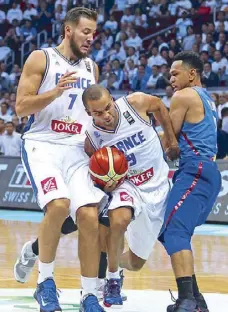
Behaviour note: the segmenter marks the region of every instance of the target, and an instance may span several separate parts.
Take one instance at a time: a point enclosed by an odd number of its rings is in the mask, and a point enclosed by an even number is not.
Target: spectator
[[[24,41],[29,41],[35,39],[35,38],[37,34],[37,32],[35,28],[31,26],[33,25],[32,24],[31,20],[26,20],[24,25],[21,28],[21,38],[22,36],[21,40]]]
[[[181,51],[181,48],[178,41],[175,39],[171,39],[169,43],[169,47],[174,53],[175,54],[176,54]]]
[[[152,47],[152,55],[148,60],[148,65],[152,68],[153,65],[162,66],[160,65],[167,64],[167,61],[160,55],[158,51],[158,47],[157,46],[153,46],[155,47]]]
[[[21,118],[21,122],[16,128],[16,132],[21,133],[19,134],[23,134],[24,129],[28,121],[28,117],[26,116]]]
[[[216,109],[219,105],[219,95],[216,93],[211,93],[211,98],[213,99],[216,106]]]
[[[50,8],[47,7],[47,3],[45,1],[41,1],[39,6],[38,9],[38,29],[41,30],[45,29],[48,25],[50,25],[51,20],[51,16],[52,14]]]
[[[129,47],[127,50],[127,58],[125,63],[125,67],[128,71],[129,70],[128,65],[128,61],[129,59],[133,60],[134,64],[137,65],[138,65],[138,57],[136,51],[134,47]]]
[[[219,35],[219,39],[216,43],[216,50],[220,50],[222,52],[226,43],[226,34],[224,32],[220,32]]]
[[[132,90],[136,91],[140,91],[144,92],[146,89],[148,79],[149,81],[149,77],[147,74],[146,76],[145,67],[146,66],[140,65],[139,64],[138,69],[132,80]]]
[[[224,23],[224,27],[225,29],[223,30],[228,31],[228,21],[224,20],[226,19],[225,16],[225,12],[223,11],[219,11],[217,17],[217,22],[216,20],[215,25],[216,31],[220,31],[219,28],[220,23]]]
[[[4,11],[0,10],[0,24],[4,24],[6,19],[6,15]]]
[[[161,74],[158,79],[156,85],[156,89],[166,89],[166,87],[170,85],[170,79],[169,68],[167,64],[163,64],[161,67],[161,72],[160,72]]]
[[[98,17],[97,21],[98,25],[101,24],[105,23],[104,22],[104,16],[103,9],[104,8],[100,7],[98,9]]]
[[[103,66],[101,76],[100,75],[100,80],[101,82],[108,79],[108,78],[112,72],[112,67],[110,63],[107,63]]]
[[[134,15],[131,14],[131,10],[128,6],[126,9],[125,7],[124,14],[121,19],[121,24],[129,23],[130,22],[134,22]]]
[[[115,73],[111,73],[107,79],[104,80],[99,84],[106,88],[110,90],[116,90],[120,87],[119,86],[117,79],[117,75],[116,77]]]
[[[124,11],[126,7],[128,4],[128,0],[115,0],[114,4],[111,10],[110,11],[111,14],[113,11]]]
[[[178,16],[183,16],[183,12],[184,13],[188,14],[186,13],[190,12],[191,7],[192,9],[192,5],[191,1],[187,0],[178,0],[176,1],[177,7]]]
[[[212,64],[212,71],[216,73],[221,72],[221,71],[225,72],[227,64],[228,64],[228,62],[226,58],[223,58],[221,52],[218,50],[216,50],[214,54],[214,60],[215,60]]]
[[[100,37],[101,39],[102,44],[102,48],[109,50],[113,44],[113,37],[111,33],[111,30],[107,28],[106,28],[104,32],[102,32]],[[108,52],[107,50],[106,52]]]
[[[113,14],[111,15],[110,16],[109,20],[106,21],[103,27],[104,29],[108,29],[112,32],[111,33],[115,34],[117,32],[118,24],[116,20],[115,19],[114,15]]]
[[[18,6],[16,2],[13,2],[12,4],[12,8],[8,10],[7,15],[7,17],[6,17],[10,24],[12,24],[12,21],[15,19],[19,21],[21,21],[23,17],[22,11],[21,10]]]
[[[209,62],[209,56],[208,51],[201,51],[200,54],[200,58],[203,63]]]
[[[5,132],[5,123],[4,119],[0,118],[0,136],[2,136]]]
[[[4,60],[6,57],[11,51],[12,50],[8,47],[7,46],[4,40],[2,39],[0,39],[0,61]]]
[[[29,20],[33,21],[36,16],[37,18],[38,14],[37,9],[33,7],[34,6],[30,3],[27,3],[26,5],[26,9],[23,14],[23,19],[25,20]]]
[[[120,43],[119,42],[115,42],[114,44],[114,48],[111,52],[110,60],[112,61],[116,59],[118,59],[122,65],[125,61],[127,56],[126,57],[126,53],[124,49],[125,48],[122,48]]]
[[[60,3],[55,9],[55,19],[52,21],[54,22],[56,26],[56,30],[60,32],[60,31],[62,24],[63,21],[66,13],[63,9],[62,5]]]
[[[141,8],[136,8],[135,11],[134,18],[134,22],[136,26],[140,26],[141,27],[146,28],[148,27],[147,18],[146,14],[142,14],[142,13],[140,9]]]
[[[134,77],[137,73],[137,68],[136,68],[133,60],[129,59],[127,63],[128,65],[128,69],[129,67],[128,71],[126,68],[124,71],[124,78],[127,82],[128,80],[129,85],[131,88],[132,90],[133,79]]]
[[[158,49],[160,53],[162,49],[165,48],[169,49],[169,47],[168,43],[164,41],[164,39],[162,35],[158,35],[156,38],[156,41],[158,45]]]
[[[157,82],[159,78],[160,77],[162,76],[160,72],[159,74],[159,67],[157,65],[153,65],[152,68],[152,75],[150,76],[146,86],[147,88],[151,88],[155,89],[156,87]]]
[[[60,5],[61,5],[64,12],[65,13],[66,13],[68,4],[68,0],[57,0],[55,3],[55,9]]]
[[[16,64],[14,64],[13,68],[9,76],[9,78],[11,85],[15,85],[19,80],[21,74],[21,70],[19,66]]]
[[[22,143],[21,136],[20,134],[15,132],[15,128],[13,123],[11,122],[7,122],[5,128],[5,134],[3,134],[0,138],[0,148],[2,153],[6,156],[20,156],[21,150],[21,145]]]
[[[218,115],[219,119],[222,119],[221,111],[225,108],[228,107],[228,101],[227,103],[226,93],[223,93],[219,95],[219,104],[217,108]]]
[[[167,86],[165,92],[166,90],[166,94],[162,99],[163,102],[168,109],[170,109],[171,99],[173,95],[173,90],[171,86],[169,86],[171,85]]]
[[[91,57],[97,64],[100,64],[101,61],[103,61],[107,54],[106,50],[101,46],[101,42],[102,41],[98,40],[94,42],[92,50]]]
[[[187,12],[185,11],[184,10],[181,16],[181,18],[179,18],[176,22],[176,27],[178,28],[178,32],[177,33],[178,39],[180,39],[184,38],[187,34],[187,28],[189,25],[193,25],[192,21],[188,18],[187,17]]]
[[[202,45],[201,50],[202,51],[208,51],[211,44],[213,44],[213,35],[210,33],[208,33],[206,37],[206,42]]]
[[[228,134],[228,107],[224,107],[221,111],[222,123],[222,130]]]
[[[112,67],[113,71],[115,74],[117,78],[118,88],[121,88],[124,77],[124,73],[120,66],[120,63],[118,59],[114,60],[112,63]]]
[[[145,73],[149,76],[151,76],[152,72],[152,70],[150,66],[148,66],[148,60],[146,56],[147,55],[141,55],[139,59],[140,66],[141,65],[145,66]]]
[[[16,133],[17,131],[18,133],[17,128],[19,125],[19,119],[15,114],[12,118],[12,122],[14,126],[14,128],[16,129]]]
[[[207,88],[214,87],[218,87],[219,85],[219,78],[217,74],[213,72],[212,73],[212,68],[210,63],[209,62],[205,62],[207,63],[204,63],[204,70],[202,74],[202,82]]]
[[[7,102],[3,102],[2,104],[1,102],[0,118],[4,120],[6,122],[11,122],[12,120],[12,115],[11,117],[8,111],[9,110],[9,106]]]
[[[135,47],[136,50],[141,50],[142,46],[142,40],[136,32],[135,28],[131,29],[129,37],[126,41],[126,46],[129,47]]]
[[[53,41],[52,37],[49,37],[46,42],[41,45],[41,48],[44,48],[55,47],[56,45]]]
[[[192,26],[191,25],[187,27],[187,35],[188,36],[184,37],[183,42],[183,50],[186,51],[191,51],[194,43],[195,43],[195,36],[194,31]]]

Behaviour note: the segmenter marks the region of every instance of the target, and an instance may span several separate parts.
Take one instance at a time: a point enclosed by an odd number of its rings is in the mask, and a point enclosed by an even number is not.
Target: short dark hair
[[[222,118],[228,116],[228,107],[224,107],[221,111],[221,116]]]
[[[86,89],[84,91],[82,95],[82,101],[85,108],[87,108],[87,104],[89,100],[96,101],[100,99],[104,93],[106,93],[110,94],[110,93],[107,89],[100,85],[96,84],[95,84],[93,85],[92,85]]]
[[[87,8],[81,7],[76,7],[74,8],[73,8],[67,12],[63,21],[61,32],[61,35],[64,39],[65,35],[65,29],[66,23],[71,22],[75,24],[77,26],[79,22],[81,17],[88,18],[86,19],[97,21],[97,16],[98,16],[96,11]]]
[[[14,123],[10,121],[9,121],[4,124],[8,125],[9,125],[9,124],[13,126],[14,127],[15,127]]]
[[[5,120],[1,118],[0,117],[0,121],[3,121],[5,124]]]
[[[174,61],[181,61],[188,66],[196,70],[196,72],[200,75],[202,74],[203,70],[203,63],[198,54],[194,52],[190,51],[181,51],[183,52],[179,52],[174,58]]]

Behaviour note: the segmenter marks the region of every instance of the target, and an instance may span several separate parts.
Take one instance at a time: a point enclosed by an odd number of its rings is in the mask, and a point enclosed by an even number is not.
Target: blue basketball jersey
[[[204,119],[197,123],[192,123],[184,122],[181,130],[179,139],[180,155],[180,160],[184,161],[187,158],[192,158],[197,157],[215,159],[217,152],[217,114],[216,107],[214,102],[207,91],[200,87],[192,87],[199,95],[202,101],[204,108]]]

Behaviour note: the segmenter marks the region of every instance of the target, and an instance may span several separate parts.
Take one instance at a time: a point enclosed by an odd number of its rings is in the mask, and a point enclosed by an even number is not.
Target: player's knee
[[[144,265],[146,261],[146,260],[143,259],[139,257],[132,253],[131,254],[130,259],[130,263],[131,271],[137,271],[141,270]]]
[[[126,215],[126,216],[124,215],[122,216],[120,217],[122,218],[114,218],[110,219],[110,229],[113,231],[123,232],[124,233],[126,231],[127,227],[129,224],[131,220],[131,217]]]
[[[163,236],[163,240],[162,243],[167,252],[169,256],[171,256],[175,253],[179,252],[183,250],[191,250],[191,235],[188,235],[180,236],[181,235],[177,232],[171,233],[165,232]]]
[[[76,217],[77,217],[77,223],[79,230],[79,231],[83,231],[87,230],[92,231],[97,231],[99,230],[98,215],[98,208],[96,207],[80,207],[82,208],[78,209]]]
[[[55,199],[48,204],[46,208],[46,214],[60,218],[61,218],[64,220],[66,219],[69,214],[70,200],[68,199]]]

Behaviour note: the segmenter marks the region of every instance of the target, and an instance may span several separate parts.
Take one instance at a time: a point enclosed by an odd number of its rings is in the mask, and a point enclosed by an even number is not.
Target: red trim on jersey
[[[188,145],[190,146],[192,150],[196,155],[200,155],[200,154],[197,149],[196,149],[192,143],[188,138],[186,134],[186,132],[185,134],[182,130],[181,133],[183,136]]]
[[[192,183],[185,193],[183,194],[181,198],[175,206],[171,212],[166,222],[166,226],[168,225],[171,220],[173,216],[182,205],[187,197],[189,196],[195,187],[201,175],[203,167],[203,163],[201,162],[200,162],[198,168],[197,174],[196,174],[194,179]]]

